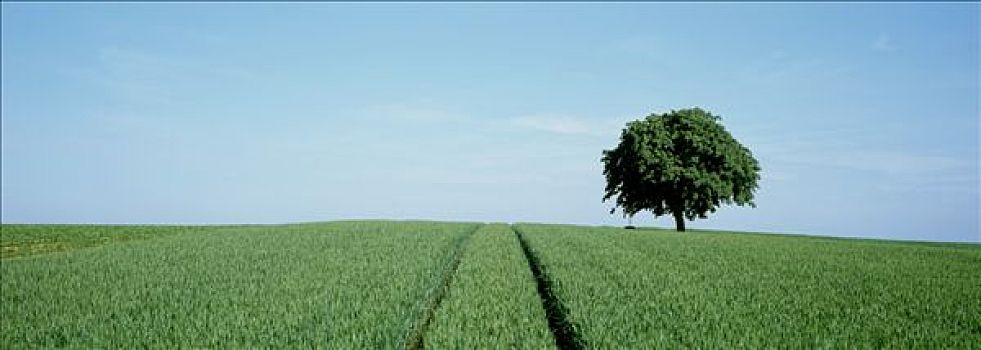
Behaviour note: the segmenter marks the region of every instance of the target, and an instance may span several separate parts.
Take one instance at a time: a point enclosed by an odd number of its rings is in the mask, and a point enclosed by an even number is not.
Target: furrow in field
[[[536,284],[537,292],[545,311],[549,328],[555,341],[556,346],[560,349],[585,349],[586,345],[582,338],[576,333],[576,328],[569,318],[568,309],[558,298],[555,294],[555,288],[551,278],[547,274],[538,257],[532,250],[519,230],[511,228],[518,240]]]
[[[457,272],[465,251],[472,236],[484,226],[477,226],[473,231],[466,235],[460,237],[454,245],[453,249],[448,262],[437,280],[432,283],[432,287],[426,296],[419,311],[419,315],[410,330],[405,342],[404,348],[409,349],[420,349],[424,347],[424,338],[431,322]]]
[[[485,225],[474,234],[467,246],[457,273],[450,284],[446,297],[441,304],[424,339],[424,346],[430,348],[461,348],[472,349],[495,348],[525,348],[534,349],[555,348],[555,342],[550,334],[545,311],[536,290],[535,277],[530,270],[516,234],[505,224]]]

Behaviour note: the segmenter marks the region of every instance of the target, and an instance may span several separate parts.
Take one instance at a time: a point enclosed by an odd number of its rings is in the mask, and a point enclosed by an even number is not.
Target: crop
[[[0,261],[0,349],[69,347],[76,348],[415,348],[547,348],[577,346],[596,348],[974,348],[981,342],[981,245],[903,242],[715,232],[677,233],[651,229],[625,230],[601,227],[376,221],[347,221],[326,223],[252,226],[129,226],[1,225],[0,238],[5,253]]]
[[[466,245],[461,263],[449,286],[448,293],[439,305],[424,340],[425,348],[446,349],[528,348],[542,349],[555,347],[536,288],[536,284],[515,234],[507,225],[501,224],[484,225],[475,233]]]
[[[656,230],[630,230],[552,225],[521,225],[514,226],[538,259],[568,317],[576,336],[590,348],[670,348],[685,347],[816,348],[911,348],[972,348],[981,342],[981,245],[931,244],[711,232],[679,233]]]
[[[104,225],[1,225],[0,230],[0,259],[10,258],[91,247],[116,242],[154,238],[176,234],[197,232],[215,229],[215,226],[166,226]]]
[[[477,227],[473,224],[447,224],[420,222],[338,222],[321,224],[233,227],[214,227],[191,234],[164,235],[150,239],[121,241],[91,249],[81,249],[4,260],[0,269],[2,273],[0,303],[0,348],[49,347],[110,348],[177,347],[258,347],[399,348],[425,308],[422,302],[440,280],[441,273],[454,248]]]

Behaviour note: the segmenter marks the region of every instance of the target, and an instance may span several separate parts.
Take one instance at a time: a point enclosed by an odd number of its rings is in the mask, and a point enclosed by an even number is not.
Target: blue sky
[[[722,116],[727,129],[756,155],[763,169],[756,209],[725,207],[711,218],[690,223],[689,227],[922,240],[978,241],[979,4],[706,4],[641,3],[283,4],[179,3],[51,4],[2,3],[2,220],[6,223],[264,223],[366,218],[549,222],[622,225],[626,221],[602,202],[601,150],[614,147],[624,123],[652,113],[698,105]],[[634,223],[671,226],[671,219],[643,216]]]

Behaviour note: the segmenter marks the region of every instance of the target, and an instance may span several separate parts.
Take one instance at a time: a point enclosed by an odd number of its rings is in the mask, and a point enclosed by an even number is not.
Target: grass
[[[905,242],[717,232],[680,232],[557,225],[520,225],[420,222],[350,221],[291,225],[182,227],[172,226],[0,225],[0,274],[0,348],[229,348],[304,347],[397,349],[408,348],[691,348],[972,348],[981,343],[981,245]]]
[[[441,302],[425,338],[425,348],[444,349],[530,348],[539,349],[554,348],[554,342],[550,333],[540,298],[536,290],[536,285],[515,234],[506,224],[484,225],[476,232],[467,245],[459,268],[451,283],[447,297]]]
[[[45,347],[118,348],[151,347],[259,347],[400,348],[426,306],[423,301],[437,282],[455,243],[475,229],[475,224],[449,224],[406,222],[345,222],[324,224],[223,228],[113,244],[110,249],[84,249],[2,261],[2,279],[0,348]]]
[[[981,246],[957,244],[947,245],[733,234],[715,232],[691,233],[550,225],[516,225],[553,283],[558,300],[569,310],[568,319],[583,342],[590,348],[757,347],[969,348],[981,342]]]
[[[168,226],[76,225],[0,225],[0,259],[6,259],[46,253],[68,251],[125,241],[155,238],[177,234],[208,231],[220,227],[210,226]]]

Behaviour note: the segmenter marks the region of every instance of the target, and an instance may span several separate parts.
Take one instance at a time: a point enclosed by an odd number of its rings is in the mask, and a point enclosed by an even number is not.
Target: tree
[[[675,218],[677,231],[685,231],[685,219],[706,218],[708,213],[714,213],[721,204],[730,204],[756,206],[752,201],[758,185],[760,167],[750,151],[733,138],[720,122],[721,118],[699,108],[674,110],[664,114],[652,114],[644,119],[629,122],[621,133],[619,145],[615,149],[603,151],[604,174],[607,181],[603,202],[615,196],[616,205],[610,210],[611,215],[621,206],[625,216],[649,209],[657,217],[670,213]]]

